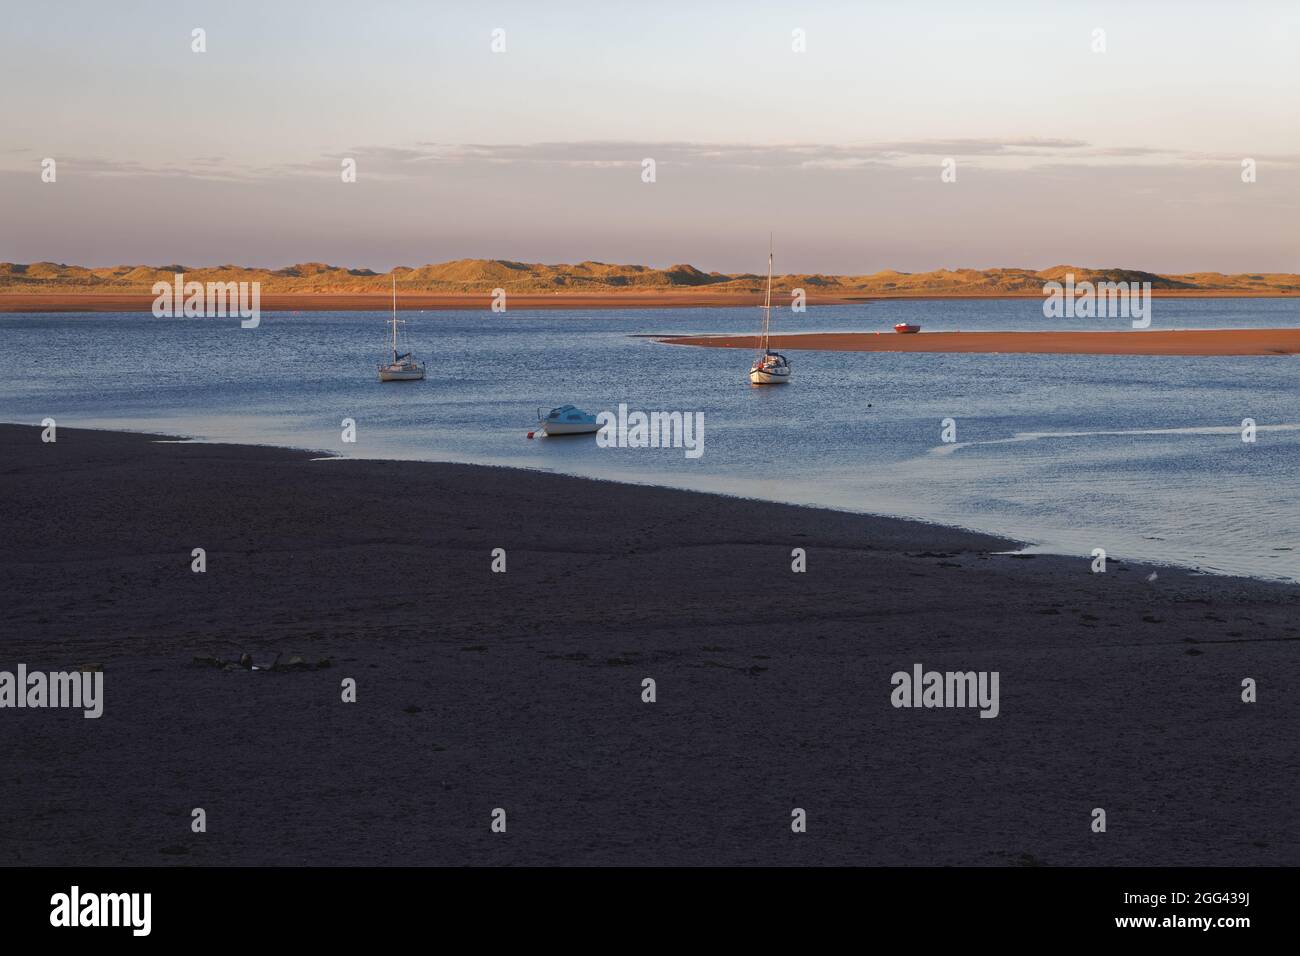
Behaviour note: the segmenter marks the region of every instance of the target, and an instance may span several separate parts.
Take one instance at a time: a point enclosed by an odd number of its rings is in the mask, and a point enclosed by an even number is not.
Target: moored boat
[[[544,417],[539,409],[539,428],[548,436],[589,434],[597,432],[600,426],[595,415],[591,415],[572,405],[566,405],[551,409]]]
[[[788,382],[790,378],[790,367],[787,359],[779,353],[767,351],[754,364],[749,374],[751,384],[782,384]]]
[[[390,361],[379,365],[378,376],[381,382],[422,380],[425,376],[425,365],[415,360],[410,350],[400,354],[398,347],[398,324],[406,324],[397,319],[395,301],[395,274],[393,280],[391,327]]]
[[[770,343],[771,292],[773,265],[773,252],[770,245],[769,253],[768,276],[763,316],[763,321],[759,344],[759,353],[749,371],[749,380],[752,385],[788,384],[791,376],[791,368],[787,359],[782,355],[771,350]]]
[[[899,323],[894,326],[894,332],[902,334],[911,334],[918,333],[921,329],[920,325],[904,323]]]

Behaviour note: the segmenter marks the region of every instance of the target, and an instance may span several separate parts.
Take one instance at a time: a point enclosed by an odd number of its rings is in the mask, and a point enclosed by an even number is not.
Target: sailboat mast
[[[768,275],[765,300],[763,327],[760,346],[760,350],[765,353],[768,349],[769,343],[771,289],[773,269],[773,250],[772,239],[770,235],[769,262]]]
[[[397,325],[395,299],[395,272],[392,278],[392,311],[391,315],[392,335],[392,348],[393,362],[395,363],[397,359]]]

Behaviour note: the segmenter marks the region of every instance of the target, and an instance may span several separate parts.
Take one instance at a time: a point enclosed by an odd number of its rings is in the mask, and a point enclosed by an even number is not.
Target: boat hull
[[[416,381],[425,379],[425,372],[424,368],[410,369],[393,369],[380,367],[378,374],[379,380],[383,382],[404,381]]]
[[[750,371],[749,376],[750,383],[756,385],[772,385],[789,383],[790,378],[790,373],[787,369],[784,374],[755,369]]]
[[[549,436],[558,436],[592,434],[598,432],[600,428],[599,424],[589,423],[547,423],[542,426],[542,431]]]

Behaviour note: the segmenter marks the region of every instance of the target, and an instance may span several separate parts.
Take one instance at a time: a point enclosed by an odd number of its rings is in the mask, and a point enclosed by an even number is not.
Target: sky
[[[840,273],[1070,264],[1170,272],[1300,272],[1300,2],[815,2],[397,2],[133,2],[28,4],[5,13],[0,37],[0,261],[204,266],[231,263],[275,268],[308,260],[378,270],[465,257],[557,262],[690,263],[707,271],[761,271],[770,232],[776,237],[778,271]],[[192,50],[194,29],[205,30],[206,52]],[[46,158],[55,160],[55,182],[41,180]],[[1244,160],[1254,160],[1255,182],[1242,182]],[[356,182],[343,182],[344,161],[356,163]],[[654,160],[654,182],[644,182],[644,160]]]

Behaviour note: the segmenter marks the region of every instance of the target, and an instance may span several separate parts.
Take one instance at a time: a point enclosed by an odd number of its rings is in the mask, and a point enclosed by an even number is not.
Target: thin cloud
[[[1184,151],[1140,145],[1095,146],[1083,140],[1062,138],[991,137],[892,141],[858,144],[755,144],[670,141],[648,142],[609,140],[501,144],[420,142],[407,146],[358,146],[288,163],[257,164],[221,156],[203,156],[166,163],[92,155],[59,157],[61,170],[91,177],[166,177],[231,182],[261,182],[300,177],[338,178],[342,160],[355,160],[366,179],[393,181],[424,178],[431,167],[468,167],[491,168],[523,166],[598,170],[637,167],[649,156],[662,166],[756,172],[805,171],[850,171],[871,168],[920,168],[950,157],[990,169],[1051,171],[1065,167],[1120,168],[1193,168],[1210,164],[1239,163],[1244,156]],[[1258,163],[1285,168],[1300,166],[1300,154],[1260,154],[1252,156]],[[26,171],[28,163],[8,162],[0,166],[11,171]],[[10,148],[6,154],[28,151]]]

